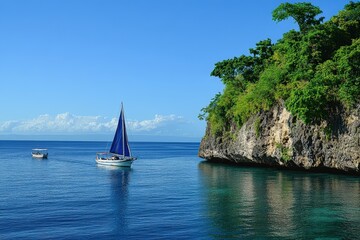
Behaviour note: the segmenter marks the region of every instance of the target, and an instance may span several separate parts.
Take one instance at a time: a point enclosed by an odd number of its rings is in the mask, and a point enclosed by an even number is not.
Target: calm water
[[[236,167],[204,162],[196,156],[199,143],[132,143],[132,150],[139,158],[130,169],[97,167],[94,159],[96,151],[105,151],[107,143],[101,142],[58,142],[0,141],[0,239],[360,239],[359,231],[360,221],[360,177],[328,174],[316,174],[260,168]],[[49,160],[31,159],[31,148],[44,147],[49,148]]]

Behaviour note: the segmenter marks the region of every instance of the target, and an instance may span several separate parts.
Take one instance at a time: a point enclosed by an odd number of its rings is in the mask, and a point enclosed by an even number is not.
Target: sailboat
[[[123,104],[121,104],[121,110],[119,119],[117,127],[113,141],[109,152],[100,152],[96,153],[96,161],[98,164],[114,166],[131,167],[131,165],[136,158],[132,156],[128,140],[126,129],[124,114]]]

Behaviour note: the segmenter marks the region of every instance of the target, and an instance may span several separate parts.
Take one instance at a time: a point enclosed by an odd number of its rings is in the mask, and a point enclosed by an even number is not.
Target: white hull
[[[104,159],[96,159],[96,162],[99,164],[111,166],[116,166],[127,167],[131,167],[131,165],[133,161],[134,160],[120,160]]]
[[[133,162],[136,158],[130,157],[126,157],[118,156],[115,158],[114,156],[110,157],[101,157],[102,155],[105,156],[109,153],[98,153],[96,159],[96,161],[98,164],[110,166],[128,167],[132,167],[131,166]]]
[[[46,159],[48,156],[48,154],[34,154],[33,152],[32,156],[33,158]]]

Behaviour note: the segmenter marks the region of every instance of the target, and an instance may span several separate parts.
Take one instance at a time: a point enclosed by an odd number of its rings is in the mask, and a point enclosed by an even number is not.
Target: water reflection
[[[126,168],[110,166],[97,166],[108,170],[110,179],[111,193],[111,200],[113,212],[113,217],[114,229],[113,234],[118,237],[125,236],[128,231],[127,213],[128,199],[128,184],[129,184],[131,168]]]
[[[213,225],[212,229],[218,229],[210,233],[212,237],[220,239],[229,238],[246,238],[250,239],[257,238],[284,239],[306,239],[320,237],[348,238],[353,239],[358,237],[357,228],[360,223],[360,178],[329,174],[316,174],[268,169],[230,166],[205,162],[200,162],[199,167],[199,175],[203,185],[206,210],[206,214]]]

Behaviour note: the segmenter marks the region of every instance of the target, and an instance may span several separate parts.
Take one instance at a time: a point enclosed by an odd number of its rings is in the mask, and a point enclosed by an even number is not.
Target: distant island
[[[207,107],[203,108],[199,118],[207,121],[207,129],[199,150],[199,156],[211,161],[229,162],[233,163],[262,165],[311,170],[339,171],[360,174],[360,3],[351,1],[336,15],[325,23],[323,17],[318,17],[322,12],[319,7],[314,6],[310,3],[282,3],[272,12],[273,20],[278,22],[292,18],[299,24],[299,31],[292,30],[284,34],[275,44],[269,38],[256,43],[254,48],[249,49],[249,55],[243,55],[216,63],[211,76],[219,77],[225,86],[223,92],[216,95]]]

